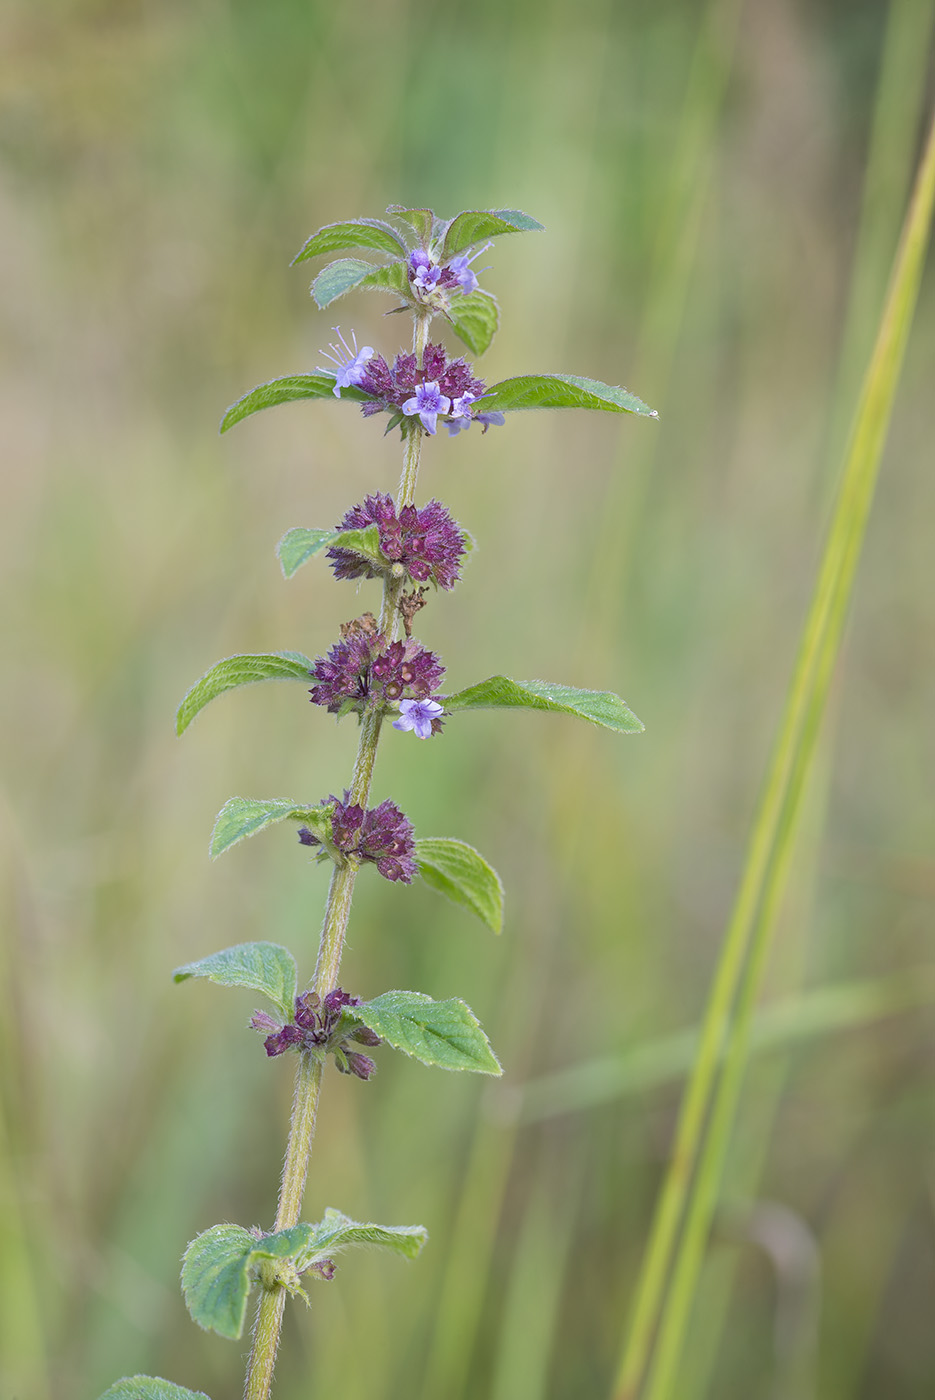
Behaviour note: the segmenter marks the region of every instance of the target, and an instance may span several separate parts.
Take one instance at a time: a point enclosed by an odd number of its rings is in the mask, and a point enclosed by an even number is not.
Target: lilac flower
[[[505,422],[505,416],[500,412],[495,411],[488,413],[477,413],[472,419],[470,416],[460,417],[447,421],[446,425],[450,436],[456,436],[462,429],[466,431],[470,428],[472,421],[482,424],[483,433],[486,433],[490,426],[502,426]]]
[[[443,712],[443,706],[434,700],[415,700],[405,699],[400,702],[400,717],[392,723],[394,728],[403,732],[413,730],[419,739],[427,739],[436,731],[434,725],[441,722],[438,718]]]
[[[328,375],[335,374],[334,396],[340,397],[341,389],[359,385],[364,377],[367,363],[374,357],[373,347],[365,346],[358,351],[356,335],[352,330],[353,349],[348,345],[338,327],[334,327],[341,345],[331,343],[328,349],[334,353],[321,352],[337,366],[337,371],[318,366],[318,372]]]
[[[364,1080],[371,1078],[376,1067],[372,1059],[350,1048],[351,1040],[371,1046],[380,1045],[380,1039],[366,1027],[359,1027],[345,1035],[339,1034],[343,1008],[360,1006],[361,1000],[336,987],[322,998],[310,991],[295,997],[293,1019],[280,1027],[267,1012],[256,1012],[249,1023],[255,1030],[268,1032],[264,1042],[267,1056],[274,1057],[294,1048],[309,1050],[321,1049],[334,1054],[337,1067],[344,1073],[351,1073]]]
[[[465,255],[460,255],[450,259],[447,268],[453,275],[463,294],[468,294],[476,290],[479,284],[476,274],[470,267],[470,263],[483,252],[492,247],[492,243],[488,242],[469,256]]]
[[[411,638],[388,645],[384,634],[352,630],[353,624],[347,627],[344,637],[323,657],[318,658],[311,673],[316,685],[310,689],[311,703],[326,706],[329,713],[340,714],[352,709],[360,713],[367,707],[384,711],[402,700],[426,698],[437,688],[446,671],[436,655]]]
[[[349,803],[349,793],[346,789],[343,802],[332,796],[326,802],[335,804],[332,816],[332,840],[336,849],[344,855],[354,855],[358,860],[375,863],[379,873],[389,880],[411,883],[416,871],[414,856],[414,832],[411,824],[398,807],[388,799],[373,809],[364,810],[360,805]],[[308,828],[300,828],[299,837],[302,844],[316,846],[322,843]]]
[[[366,497],[363,503],[352,508],[336,528],[340,530],[361,529],[373,523],[378,523],[381,552],[387,560],[402,565],[411,579],[422,583],[431,582],[446,590],[451,589],[460,576],[460,562],[465,551],[465,536],[446,508],[437,499],[420,508],[410,505],[403,507],[398,517],[391,496],[378,494]],[[370,560],[348,549],[331,548],[328,555],[337,578],[376,577],[379,571]]]
[[[431,260],[427,253],[420,248],[410,254],[409,263],[409,278],[412,285],[424,291],[431,291],[439,281],[441,274],[441,268]]]
[[[435,435],[438,413],[447,414],[451,406],[451,399],[441,394],[438,382],[432,381],[417,385],[415,396],[407,400],[402,406],[403,413],[409,416],[418,415],[424,428],[429,435]]]

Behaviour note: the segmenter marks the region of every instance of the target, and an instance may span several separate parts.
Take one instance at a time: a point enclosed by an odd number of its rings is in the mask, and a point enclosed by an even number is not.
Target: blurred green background
[[[320,564],[283,583],[272,548],[290,525],[330,525],[367,491],[395,489],[400,446],[347,407],[293,404],[216,437],[222,409],[258,381],[315,367],[334,320],[391,353],[407,329],[365,294],[319,314],[290,258],[319,224],[403,204],[528,209],[548,232],[503,239],[482,261],[504,314],[483,375],[562,370],[625,384],[660,410],[661,424],[595,415],[517,415],[493,433],[431,442],[421,480],[479,540],[462,586],[420,615],[421,639],[444,653],[452,689],[498,671],[620,691],[647,725],[627,740],[547,716],[462,716],[430,745],[390,733],[378,762],[373,799],[397,798],[421,832],[467,838],[501,869],[509,907],[500,941],[428,890],[361,878],[342,981],[365,996],[395,985],[469,1000],[507,1068],[496,1086],[443,1075],[384,1051],[372,1086],[329,1076],[306,1203],[311,1219],[330,1203],[360,1218],[427,1225],[432,1240],[418,1265],[357,1254],[287,1318],[277,1398],[558,1400],[607,1395],[679,1097],[679,1056],[666,1039],[698,1021],[809,593],[850,411],[873,332],[932,86],[932,0],[718,0],[438,5],[430,2],[9,0],[0,15],[0,206],[4,718],[0,1334],[1,1400],[92,1400],[118,1375],[149,1371],[225,1400],[241,1393],[244,1349],[193,1327],[176,1284],[185,1241],[218,1220],[271,1225],[291,1090],[290,1066],[266,1062],[245,1026],[255,998],[205,985],[171,986],[174,965],[254,937],[289,943],[310,975],[327,879],[280,830],[210,865],[205,852],[213,815],[231,793],[315,800],[347,781],[357,739],[284,685],[221,698],[181,742],[173,738],[173,708],[194,677],[230,652],[328,648],[341,621],[377,602],[376,584],[338,586]],[[929,259],[826,741],[768,995],[786,999],[787,1039],[753,1063],[680,1394],[688,1400],[908,1400],[935,1394],[935,1146],[932,911],[935,894],[932,387],[935,291]],[[814,988],[896,977],[847,1028],[790,1040]],[[574,1081],[525,1084],[581,1063]]]

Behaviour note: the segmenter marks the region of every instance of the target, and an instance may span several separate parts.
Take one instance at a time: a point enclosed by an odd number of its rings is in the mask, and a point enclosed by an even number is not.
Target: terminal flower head
[[[427,252],[421,249],[417,249],[410,254],[408,267],[409,271],[409,278],[412,285],[424,291],[430,291],[437,285],[441,276],[441,267],[432,261]]]
[[[358,350],[356,335],[352,330],[353,350],[342,335],[339,327],[334,328],[340,344],[329,344],[329,350],[334,353],[322,352],[324,357],[332,361],[336,369],[318,366],[318,372],[335,376],[334,396],[340,397],[341,389],[359,385],[364,376],[367,363],[373,358],[374,352],[372,347],[366,346]]]
[[[453,277],[463,294],[469,294],[478,288],[478,278],[470,266],[474,259],[493,246],[490,241],[469,256],[465,255],[459,255],[449,260],[446,269]]]

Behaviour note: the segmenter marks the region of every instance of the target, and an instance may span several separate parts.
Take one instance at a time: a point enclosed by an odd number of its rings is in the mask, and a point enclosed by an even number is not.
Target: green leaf
[[[497,331],[499,322],[499,309],[496,300],[486,292],[475,291],[463,296],[453,295],[449,314],[455,332],[474,355],[481,355],[489,346]]]
[[[473,244],[501,234],[524,231],[542,231],[544,226],[534,219],[520,211],[503,209],[490,211],[465,211],[455,217],[448,226],[441,252],[441,261],[445,260]]]
[[[308,1244],[296,1261],[299,1269],[329,1257],[349,1246],[360,1245],[386,1248],[409,1259],[416,1258],[429,1237],[423,1226],[390,1227],[354,1221],[338,1210],[328,1207],[320,1224],[310,1228],[313,1232]]]
[[[415,841],[415,857],[419,872],[427,884],[473,912],[496,933],[501,932],[503,911],[503,888],[498,874],[475,849],[462,841],[449,838],[426,838]]]
[[[302,261],[346,248],[363,247],[374,249],[398,257],[401,251],[405,255],[407,251],[406,245],[396,230],[386,221],[361,218],[324,226],[308,239],[292,262],[293,266]]]
[[[281,945],[264,941],[236,945],[175,969],[172,977],[177,984],[191,978],[206,978],[220,985],[246,987],[265,994],[289,1020],[293,1016],[297,982],[296,963],[290,951]]]
[[[616,694],[582,689],[535,680],[516,682],[504,676],[494,676],[443,699],[446,712],[476,709],[524,708],[557,712],[576,716],[619,733],[639,733],[645,727]]]
[[[329,264],[317,275],[311,286],[311,294],[319,308],[323,309],[368,278],[375,268],[371,262],[357,259],[342,259]]]
[[[99,1400],[210,1400],[204,1392],[195,1392],[160,1378],[138,1375],[118,1380],[101,1396]]]
[[[403,991],[390,991],[353,1009],[351,1014],[393,1047],[429,1065],[447,1069],[500,1075],[502,1070],[477,1019],[465,1003],[457,998],[437,1002],[425,994]]]
[[[248,1299],[254,1280],[254,1270],[264,1260],[285,1261],[293,1264],[306,1248],[315,1228],[303,1223],[281,1232],[259,1237],[238,1225],[224,1224],[212,1227],[195,1238],[189,1245],[183,1258],[181,1281],[186,1305],[194,1321],[201,1327],[231,1339],[242,1336]]]
[[[286,532],[276,548],[284,576],[290,579],[303,564],[326,549],[337,547],[352,550],[371,560],[376,568],[387,568],[388,562],[381,554],[379,544],[379,528],[375,523],[362,529],[344,530],[325,530],[296,527]]]
[[[434,213],[428,209],[411,209],[398,205],[391,205],[386,209],[388,213],[410,225],[417,233],[422,243],[426,243],[431,239],[435,223]]]
[[[566,375],[528,375],[507,379],[491,387],[479,402],[482,412],[536,409],[577,408],[632,413],[655,418],[659,415],[636,396],[624,389],[582,377]]]
[[[405,262],[396,261],[388,265],[376,268],[371,274],[360,283],[361,288],[392,291],[410,303],[412,299],[407,271],[407,266]]]
[[[258,386],[233,404],[226,412],[221,422],[220,432],[224,433],[243,419],[265,409],[284,403],[305,399],[334,399],[335,376],[331,374],[287,376]],[[339,398],[361,403],[370,400],[372,396],[353,386],[342,388]]]
[[[216,663],[187,693],[179,706],[176,717],[177,734],[181,735],[198,712],[219,695],[231,689],[265,680],[299,680],[308,681],[313,662],[302,653],[285,651],[277,653],[233,656]]]
[[[301,821],[310,827],[316,834],[330,837],[330,808],[300,806],[288,800],[280,799],[259,800],[234,797],[226,802],[216,818],[212,834],[210,849],[211,858],[215,858],[238,842],[255,834],[269,826],[288,819]]]

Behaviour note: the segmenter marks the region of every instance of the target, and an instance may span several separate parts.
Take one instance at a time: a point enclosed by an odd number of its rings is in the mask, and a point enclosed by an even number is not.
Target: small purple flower
[[[438,382],[430,381],[417,386],[415,396],[407,400],[402,406],[403,413],[409,416],[418,415],[424,428],[429,435],[435,435],[437,417],[438,413],[447,414],[451,406],[451,399],[441,393]]]
[[[356,335],[352,330],[353,349],[348,345],[338,327],[334,327],[340,344],[330,344],[328,349],[334,353],[321,352],[337,367],[336,371],[323,367],[317,367],[319,372],[328,375],[335,374],[334,396],[340,397],[341,389],[353,386],[359,386],[365,376],[367,363],[374,357],[373,347],[365,346],[358,351]]]
[[[374,863],[379,873],[389,880],[410,884],[416,872],[414,856],[414,833],[411,823],[396,805],[388,799],[375,808],[366,810],[349,801],[350,793],[345,789],[343,802],[332,796],[323,805],[335,804],[331,819],[333,845],[343,855],[353,855],[362,861]],[[303,845],[321,845],[320,840],[307,828],[301,828],[299,835]]]
[[[409,263],[409,277],[412,285],[423,291],[430,291],[438,284],[441,274],[441,268],[431,260],[427,253],[420,248],[410,254]]]
[[[414,731],[418,739],[427,739],[436,731],[434,727],[443,711],[442,705],[433,700],[409,700],[405,699],[400,702],[400,717],[392,723],[394,728],[401,731]]]
[[[476,274],[470,267],[470,263],[482,253],[492,247],[492,243],[488,242],[469,256],[465,255],[460,255],[450,259],[446,269],[453,275],[463,294],[468,294],[476,290],[479,284]]]

